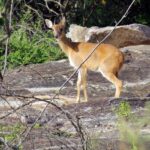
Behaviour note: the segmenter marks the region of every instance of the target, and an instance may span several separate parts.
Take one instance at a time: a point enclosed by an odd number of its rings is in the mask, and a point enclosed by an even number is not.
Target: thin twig
[[[8,49],[9,39],[9,35],[8,36],[6,42],[5,51],[4,64],[2,75],[4,76],[7,66],[7,61]],[[10,34],[10,32],[12,24],[12,17],[13,5],[14,1],[12,0],[11,0],[10,11],[9,15],[9,19],[8,22],[9,20],[8,26],[8,30],[10,30],[6,32],[8,33],[6,34]]]
[[[8,50],[9,38],[7,36],[5,47],[5,51],[4,60],[4,64],[2,74],[3,77],[6,71],[7,65],[7,60]]]
[[[58,16],[59,14],[55,11],[54,10],[49,8],[47,1],[48,0],[44,0],[45,2],[46,7],[49,11],[50,12],[51,12]]]
[[[36,102],[37,102],[37,99],[33,99],[35,100],[32,100],[28,102],[24,103],[24,104],[18,107],[13,109],[11,112],[9,112],[6,114],[0,117],[0,120],[5,118],[9,116],[19,110],[25,107],[26,106],[27,106]],[[21,95],[20,97],[22,97]]]
[[[8,36],[9,35],[4,35],[4,37],[0,39],[0,43],[2,43],[7,40]]]
[[[39,14],[38,10],[37,10],[30,6],[26,4],[25,5],[26,7],[31,10],[35,12],[36,15],[37,13],[38,17],[40,17],[42,19],[44,18]]]
[[[57,4],[62,8],[64,8],[64,7],[59,1],[53,0],[46,0],[44,1],[56,3]]]
[[[49,104],[48,102],[47,104],[40,113],[33,124],[31,124],[33,125],[29,127],[24,137],[21,141],[22,142],[18,144],[20,145],[24,142],[31,131],[38,121],[42,116],[47,108]],[[38,100],[37,97],[36,99]]]

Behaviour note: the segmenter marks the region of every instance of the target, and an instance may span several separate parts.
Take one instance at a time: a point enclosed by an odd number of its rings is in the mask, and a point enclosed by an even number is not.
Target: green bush
[[[7,68],[14,68],[21,65],[26,65],[30,64],[41,63],[54,60],[58,60],[66,57],[65,56],[64,54],[60,49],[53,36],[51,31],[45,31],[43,27],[44,22],[45,21],[41,19],[39,20],[33,21],[33,16],[30,10],[28,10],[22,14],[20,14],[19,18],[21,19],[17,22],[16,20],[12,20],[13,28],[12,33],[9,39],[8,50],[7,64]],[[0,70],[4,69],[3,68],[4,59],[5,47],[5,42],[1,43],[0,44]],[[4,32],[2,28],[0,30],[0,39],[2,39],[6,33]]]
[[[26,65],[34,63],[42,63],[48,61],[61,59],[65,57],[65,56],[59,48],[57,44],[55,42],[55,38],[54,40],[50,33],[50,37],[49,39],[48,34],[44,33],[41,36],[39,33],[35,34],[29,34],[25,31],[26,30],[21,28],[19,29],[14,31],[10,38],[9,45],[8,63],[8,67],[14,68],[20,65]],[[0,59],[2,60],[5,58],[3,57]]]

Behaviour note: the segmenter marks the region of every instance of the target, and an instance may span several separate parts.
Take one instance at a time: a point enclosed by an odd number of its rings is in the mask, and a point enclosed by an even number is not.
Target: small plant
[[[131,107],[129,103],[124,101],[123,102],[122,101],[116,111],[116,112],[118,116],[118,127],[120,134],[120,136],[121,140],[125,141],[131,145],[131,146],[130,150],[138,150],[137,146],[138,144],[138,134],[139,134],[138,130],[132,129],[131,125],[129,121],[129,120],[131,117]],[[127,150],[129,148],[125,149]]]
[[[141,133],[141,129],[146,125],[149,125],[150,123],[150,117],[149,119],[150,111],[150,104],[146,104],[145,110],[143,112],[143,116],[141,117],[137,116],[132,113],[131,112],[131,106],[126,102],[121,102],[119,106],[116,111],[116,112],[118,116],[118,127],[120,135],[120,139],[125,142],[128,143],[126,149],[124,150],[145,150],[145,146],[144,143],[145,141],[149,141],[149,137],[148,136],[144,137]]]
[[[34,125],[34,129],[38,129],[42,127],[41,126],[39,123],[37,123]]]
[[[8,144],[11,143],[15,143],[19,140],[21,135],[20,135],[23,130],[24,130],[24,126],[22,124],[18,123],[17,123],[13,125],[0,125],[0,137],[2,137]],[[20,146],[19,149],[20,150],[22,149],[22,146]],[[0,149],[2,147],[1,145]]]
[[[119,117],[123,117],[127,118],[131,116],[131,108],[129,103],[125,101],[121,102],[119,106],[116,111],[116,112]]]
[[[88,137],[86,142],[87,150],[98,150],[100,146],[100,133],[91,133],[87,135],[89,136]]]
[[[130,149],[129,150],[138,150],[138,148],[139,144],[138,146],[139,138],[139,130],[138,128],[136,129],[132,127],[131,127],[130,123],[122,119],[123,120],[120,120],[118,124],[118,127],[120,134],[121,141],[122,140],[126,142],[130,145]],[[127,150],[129,149],[125,149]]]

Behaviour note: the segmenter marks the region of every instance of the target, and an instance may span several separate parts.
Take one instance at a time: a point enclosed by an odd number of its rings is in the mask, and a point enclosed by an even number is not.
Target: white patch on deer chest
[[[69,61],[71,66],[75,68],[77,68],[78,67],[72,59],[73,58],[69,57]]]

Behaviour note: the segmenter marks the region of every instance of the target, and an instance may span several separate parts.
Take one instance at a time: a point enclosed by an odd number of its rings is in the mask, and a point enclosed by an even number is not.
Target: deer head
[[[65,32],[64,33],[65,25],[65,21],[66,23],[65,18],[64,16],[61,21],[57,24],[53,24],[51,20],[47,19],[45,19],[45,24],[46,22],[47,27],[53,30],[53,33],[56,39],[61,39]]]

